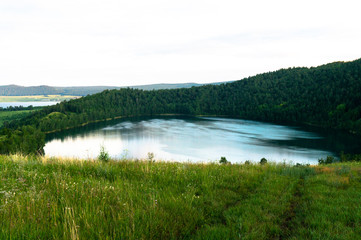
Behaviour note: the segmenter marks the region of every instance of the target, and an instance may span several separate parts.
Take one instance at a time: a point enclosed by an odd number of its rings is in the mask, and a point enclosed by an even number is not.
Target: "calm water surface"
[[[0,102],[0,107],[5,108],[12,106],[14,107],[16,106],[20,106],[27,107],[31,105],[35,107],[40,106],[48,106],[57,104],[59,102],[53,101],[34,101],[30,102]]]
[[[360,149],[361,143],[355,137],[339,133],[319,132],[299,127],[285,126],[247,120],[220,118],[187,118],[130,119],[114,121],[91,125],[54,134],[48,136],[44,152],[49,156],[56,156],[86,158],[96,158],[100,151],[101,146],[104,146],[108,153],[115,158],[122,158],[122,157],[143,159],[147,157],[148,152],[154,153],[156,159],[171,161],[182,161],[203,162],[218,161],[222,155],[232,162],[243,162],[247,160],[258,162],[263,157],[275,162],[308,163],[312,164],[317,163],[318,158],[325,157],[329,155],[336,156],[342,151],[349,152],[354,152]]]

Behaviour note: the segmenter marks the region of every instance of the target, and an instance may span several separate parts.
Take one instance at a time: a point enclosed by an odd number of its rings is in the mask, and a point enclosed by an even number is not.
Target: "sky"
[[[183,83],[187,82],[206,83],[237,80],[250,76],[283,68],[316,66],[336,61],[349,61],[361,58],[361,2],[357,0],[292,0],[184,0],[180,1],[162,0],[135,0],[131,1],[117,0],[15,0],[0,0],[0,85],[15,84],[25,86],[45,85],[56,86],[89,86],[94,85],[125,86],[160,83]]]

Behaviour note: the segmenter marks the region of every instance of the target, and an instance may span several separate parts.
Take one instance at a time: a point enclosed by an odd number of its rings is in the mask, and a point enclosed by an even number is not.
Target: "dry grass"
[[[37,95],[35,96],[0,96],[0,102],[20,102],[39,101],[61,101],[65,100],[81,98],[79,96],[61,95]]]

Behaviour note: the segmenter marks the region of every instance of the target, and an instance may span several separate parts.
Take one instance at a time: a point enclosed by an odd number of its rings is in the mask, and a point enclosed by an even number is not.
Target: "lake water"
[[[316,164],[319,158],[329,156],[337,156],[341,151],[350,152],[355,152],[359,151],[361,144],[359,139],[351,135],[329,131],[322,132],[318,130],[293,126],[283,126],[261,122],[224,118],[215,118],[164,117],[160,118],[139,118],[116,120],[90,125],[53,134],[47,136],[47,142],[45,146],[45,152],[47,156],[57,156],[83,158],[97,158],[102,145],[113,158],[130,158],[145,159],[148,153],[153,152],[156,160],[173,161],[210,162],[217,161],[223,156],[233,163],[239,163],[248,160],[258,163],[263,156],[270,161],[279,162]]]
[[[27,107],[31,105],[35,107],[42,106],[48,106],[57,104],[59,102],[53,101],[33,101],[29,102],[0,102],[0,107],[5,108],[12,106],[14,107],[16,106],[20,106]]]

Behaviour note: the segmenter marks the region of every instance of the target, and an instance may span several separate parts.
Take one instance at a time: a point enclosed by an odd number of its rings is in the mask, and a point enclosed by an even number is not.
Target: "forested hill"
[[[0,86],[0,96],[24,96],[43,95],[55,95],[59,94],[59,91],[53,87],[42,85],[44,86],[36,86],[26,87],[15,85],[2,85],[4,86]]]
[[[133,116],[167,114],[209,115],[219,115],[266,121],[304,123],[329,128],[346,130],[361,135],[361,59],[351,62],[338,62],[311,68],[295,68],[283,69],[273,72],[261,74],[238,81],[219,85],[210,85],[180,89],[149,91],[133,89],[107,90],[101,93],[62,103],[48,107],[21,121],[12,123],[9,127],[16,128],[20,126],[29,125],[42,132],[64,129],[68,127],[73,127],[88,122],[121,116]]]

